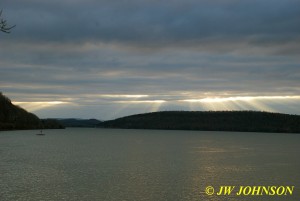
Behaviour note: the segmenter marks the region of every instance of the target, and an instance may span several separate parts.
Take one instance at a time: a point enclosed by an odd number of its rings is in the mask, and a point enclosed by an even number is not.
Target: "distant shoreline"
[[[274,133],[291,133],[300,134],[300,115],[292,115],[276,113],[251,111],[212,111],[204,112],[196,111],[192,112],[188,111],[166,111],[164,112],[157,112],[133,115],[113,120],[105,121],[99,124],[98,126],[104,128],[138,129],[172,130],[184,130],[207,131],[217,131],[240,132],[251,132]]]
[[[300,132],[288,132],[271,132],[253,131],[231,131],[213,130],[198,130],[184,129],[186,130],[180,129],[154,129],[132,128],[114,128],[102,127],[98,127],[94,129],[106,129],[123,130],[139,130],[156,131],[185,131],[198,132],[196,131],[203,132],[222,132],[227,133],[225,132],[231,133],[229,132],[238,133],[257,133],[274,134],[287,134],[296,135],[300,134]],[[87,129],[91,127],[66,127],[69,128],[87,128]]]
[[[246,133],[253,134],[251,133],[256,134],[254,133],[261,134],[276,134],[280,135],[281,134],[292,135],[296,135],[300,134],[300,133],[296,133],[280,132],[271,132],[247,131],[229,131],[211,130],[188,130],[170,129],[146,129],[138,128],[140,129],[134,128],[114,128],[96,127],[67,127],[64,129],[100,129],[119,130],[134,130],[153,131],[179,131],[202,132],[209,132],[214,133],[212,132],[229,133],[243,133],[248,134]],[[28,131],[32,130],[33,131],[37,131],[41,129],[17,129],[15,130],[0,130],[0,134],[1,132],[20,131]],[[42,129],[45,130],[62,130],[61,129],[54,129]]]

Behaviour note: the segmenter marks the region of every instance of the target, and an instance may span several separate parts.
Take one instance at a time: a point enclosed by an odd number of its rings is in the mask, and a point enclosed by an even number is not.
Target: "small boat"
[[[41,129],[39,134],[38,132],[36,135],[44,136],[45,135]]]

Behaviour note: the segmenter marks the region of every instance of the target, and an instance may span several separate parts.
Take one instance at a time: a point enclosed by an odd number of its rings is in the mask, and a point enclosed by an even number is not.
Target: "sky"
[[[43,0],[1,0],[2,17],[11,25],[17,25],[10,34],[0,33],[0,91],[15,103],[42,118],[93,118],[107,120],[138,113],[176,110],[199,111],[222,110],[250,110],[276,112],[300,115],[300,0],[140,0]]]

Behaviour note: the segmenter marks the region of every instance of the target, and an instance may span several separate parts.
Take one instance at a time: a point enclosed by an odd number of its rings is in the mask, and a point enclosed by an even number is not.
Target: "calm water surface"
[[[37,131],[16,131],[0,132],[0,201],[6,201],[33,200],[31,201],[50,200],[91,201],[96,200],[105,201],[159,201],[230,200],[300,200],[300,135],[294,134],[233,133],[229,132],[173,131],[104,129],[67,129],[63,130],[45,130],[46,136],[36,136]],[[254,197],[222,196],[209,196],[205,194],[205,188],[210,185],[217,189],[222,185],[240,186],[253,185],[295,185],[293,196],[258,196]]]

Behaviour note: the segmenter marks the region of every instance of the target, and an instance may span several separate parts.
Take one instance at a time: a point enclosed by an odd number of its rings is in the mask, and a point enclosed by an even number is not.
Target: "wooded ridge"
[[[252,111],[178,111],[165,111],[163,112],[157,112],[133,115],[125,117],[103,122],[99,124],[99,127],[110,128],[140,129],[157,129],[180,130],[192,130],[215,131],[229,131],[252,132],[269,132],[292,133],[300,133],[300,115],[292,115],[276,113]]]

